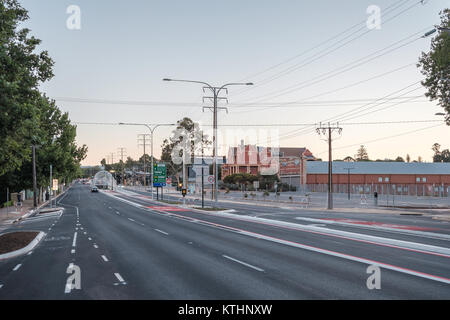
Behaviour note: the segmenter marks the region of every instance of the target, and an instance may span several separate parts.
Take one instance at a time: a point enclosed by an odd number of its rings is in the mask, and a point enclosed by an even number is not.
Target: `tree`
[[[400,156],[398,156],[395,160],[395,162],[405,162],[405,160]]]
[[[434,151],[433,162],[450,162],[450,153],[449,149],[445,149],[441,151],[440,150],[441,145],[437,143],[435,143],[434,145],[433,143],[432,150]]]
[[[406,156],[406,162],[408,162],[408,164],[411,160],[410,156],[408,153]]]
[[[80,163],[85,157],[87,152],[87,146],[77,147],[75,141],[77,127],[71,124],[67,113],[62,113],[53,100],[49,99],[39,91],[39,85],[53,77],[53,62],[46,51],[35,52],[42,41],[29,35],[29,29],[18,29],[19,24],[28,19],[28,12],[20,6],[16,0],[1,0],[0,5],[0,144],[0,198],[5,199],[4,193],[7,186],[12,192],[32,187],[31,145],[36,145],[37,186],[44,187],[49,185],[49,179],[50,163],[53,167],[53,174],[55,178],[70,180],[81,174]]]
[[[357,152],[357,154],[355,156],[355,160],[358,161],[369,161],[369,159],[368,155],[367,150],[364,145],[361,145]]]
[[[353,157],[349,156],[348,156],[344,158],[343,161],[348,162],[354,162],[355,160]]]
[[[443,31],[433,38],[431,42],[431,50],[427,53],[422,52],[419,62],[416,66],[421,67],[421,73],[425,76],[425,80],[421,83],[429,90],[424,94],[432,101],[437,100],[439,105],[446,111],[446,117],[445,117],[447,125],[450,125],[450,102],[449,98],[450,94],[450,80],[449,76],[450,72],[450,33]],[[438,29],[449,29],[450,25],[450,9],[447,8],[440,12],[441,23]]]
[[[191,156],[191,164],[195,154],[200,154],[202,146],[206,147],[212,143],[208,140],[208,136],[203,134],[199,127],[198,123],[196,123],[189,118],[185,117],[177,122],[177,128],[172,132],[172,136],[168,139],[164,139],[162,146],[161,160],[166,162],[168,164],[167,171],[167,175],[178,175],[182,168],[182,163],[173,160],[173,155],[175,155],[181,159],[185,156],[183,153],[185,149]]]

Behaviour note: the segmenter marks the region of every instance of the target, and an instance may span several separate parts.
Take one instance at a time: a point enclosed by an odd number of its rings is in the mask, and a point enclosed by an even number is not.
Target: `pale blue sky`
[[[188,84],[161,82],[162,78],[168,77],[206,81],[216,85],[243,80],[255,82],[255,88],[243,93],[241,87],[229,90],[229,113],[220,113],[220,124],[294,123],[314,123],[365,104],[338,106],[333,102],[328,106],[252,109],[240,109],[232,105],[255,101],[259,103],[297,101],[351,84],[403,66],[401,70],[380,78],[337,92],[318,97],[313,101],[376,99],[423,79],[415,65],[405,66],[417,62],[420,52],[429,50],[430,38],[421,39],[354,69],[329,79],[279,97],[264,97],[268,93],[275,93],[294,84],[308,81],[334,69],[345,65],[416,33],[428,30],[440,22],[438,12],[449,5],[449,1],[433,0],[417,5],[382,25],[380,30],[373,30],[332,53],[266,85],[260,85],[264,79],[292,65],[313,59],[323,53],[327,44],[280,67],[254,77],[246,78],[311,48],[334,35],[368,18],[366,9],[370,4],[381,7],[381,23],[419,1],[367,1],[363,0],[341,1],[281,1],[257,0],[233,1],[155,1],[21,0],[22,5],[29,10],[31,19],[26,23],[55,61],[55,77],[41,87],[52,98],[69,97],[95,99],[173,102],[186,102],[189,107],[115,105],[58,101],[58,105],[69,114],[73,122],[142,122],[151,123],[174,122],[186,115],[205,124],[211,124],[212,116],[209,112],[202,113],[202,86]],[[143,152],[137,146],[137,133],[147,133],[144,127],[93,126],[79,125],[77,142],[89,146],[89,154],[83,164],[98,164],[101,159],[112,152],[117,156],[117,147],[126,147],[128,155],[136,158]],[[420,155],[427,161],[431,161],[431,146],[435,141],[445,145],[450,128],[442,126],[377,142],[366,143],[371,159],[411,155],[414,160]],[[357,147],[342,147],[431,126],[433,123],[395,125],[345,126],[340,139],[335,141],[334,159],[355,154]],[[438,119],[434,114],[442,110],[423,98],[415,102],[401,104],[388,109],[348,121],[353,122]],[[306,146],[315,154],[326,159],[326,145],[313,130],[280,141],[281,146]],[[66,7],[77,4],[81,10],[81,30],[68,30]],[[170,129],[158,128],[155,140],[155,156],[159,156],[162,139],[170,133]],[[383,9],[396,3],[402,5],[390,14]],[[297,128],[279,127],[280,136]],[[408,97],[424,93],[422,89],[404,95]]]

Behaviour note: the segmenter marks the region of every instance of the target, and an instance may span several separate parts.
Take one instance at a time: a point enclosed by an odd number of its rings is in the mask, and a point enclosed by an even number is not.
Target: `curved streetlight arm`
[[[206,86],[211,89],[213,88],[212,85],[209,84],[205,82],[192,80],[175,79],[164,78],[163,81],[169,81],[182,82],[195,83],[202,84]]]
[[[233,86],[242,85],[252,85],[254,84],[250,82],[248,83],[228,83],[220,87],[217,92],[217,95],[219,95],[220,91],[225,88],[225,87],[235,85]]]

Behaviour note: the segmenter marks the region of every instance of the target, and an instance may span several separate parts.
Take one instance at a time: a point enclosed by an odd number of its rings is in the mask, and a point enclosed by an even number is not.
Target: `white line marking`
[[[107,257],[103,255],[101,256],[104,261],[106,262],[110,261],[106,258]]]
[[[168,233],[158,229],[153,229],[156,231],[166,235],[170,235]]]
[[[128,220],[135,222],[135,220],[134,219],[128,218]]]
[[[27,255],[31,255],[33,252],[34,251],[30,251]]]
[[[19,264],[15,266],[13,270],[14,271],[16,271],[20,268],[22,264]]]
[[[114,273],[114,274],[119,281],[120,282],[126,282],[124,280],[119,273]]]
[[[94,248],[98,248],[98,247],[95,243],[94,246],[93,244]]]
[[[73,254],[76,252],[75,249],[72,249],[71,252]]]
[[[121,214],[117,211],[116,210],[116,214],[120,215]]]
[[[73,242],[72,246],[75,247],[76,245],[77,236],[77,232],[75,232],[74,235]]]
[[[92,238],[89,237],[88,240],[91,241],[92,241]]]
[[[0,284],[0,290],[3,286],[3,284]]]
[[[247,263],[241,261],[233,258],[226,255],[221,255],[225,258],[241,264],[248,267],[258,271],[260,272],[264,272],[264,270],[262,269]]]

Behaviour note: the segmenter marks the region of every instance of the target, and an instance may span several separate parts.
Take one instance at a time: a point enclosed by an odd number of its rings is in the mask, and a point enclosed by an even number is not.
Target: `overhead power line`
[[[291,73],[311,64],[316,61],[332,53],[354,41],[360,38],[373,30],[367,28],[364,21],[364,26],[360,27],[357,31],[352,33],[348,36],[331,45],[324,49],[325,53],[319,54],[315,54],[308,58],[285,69],[270,77],[258,81],[258,84],[249,89],[243,90],[239,92],[234,94],[234,96],[247,92],[277,79],[281,77]],[[391,17],[387,19],[383,19],[382,24],[386,24],[405,12],[411,9],[421,3],[421,1],[419,1],[410,6]],[[367,30],[361,34],[360,34],[341,44],[339,43],[348,38],[354,34],[365,29]],[[390,11],[384,13],[384,17],[386,17]],[[332,48],[337,45],[338,47]],[[330,49],[329,51],[325,51],[325,50]]]

